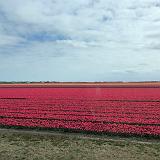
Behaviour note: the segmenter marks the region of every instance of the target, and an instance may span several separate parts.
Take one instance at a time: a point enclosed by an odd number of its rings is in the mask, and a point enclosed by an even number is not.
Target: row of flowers
[[[150,119],[152,118],[144,119],[140,118],[142,117],[137,118],[133,117],[124,117],[122,116],[120,117],[112,115],[113,116],[107,116],[107,115],[103,117],[98,116],[94,115],[69,115],[62,113],[64,114],[52,114],[52,113],[45,115],[45,114],[27,113],[0,113],[0,118],[6,117],[13,118],[21,118],[28,119],[26,118],[37,119],[46,119],[50,120],[51,119],[68,120],[81,121],[95,122],[99,122],[106,123],[104,122],[117,123],[133,123],[141,125],[143,124],[150,125],[160,125],[160,119]]]
[[[160,135],[160,126],[151,126],[149,125],[143,126],[128,124],[118,124],[112,123],[114,124],[97,122],[96,123],[88,122],[82,121],[84,122],[74,121],[56,120],[52,120],[34,119],[14,118],[1,118],[0,120],[0,124],[3,125],[12,126],[16,126],[35,127],[56,128],[78,129],[80,130],[89,131],[102,132],[121,133],[131,134],[146,135]]]
[[[126,113],[120,112],[108,112],[110,111],[103,112],[85,111],[86,110],[81,111],[75,110],[55,110],[49,109],[51,110],[41,109],[36,109],[16,108],[0,108],[0,115],[4,114],[4,113],[8,114],[6,113],[14,114],[12,115],[19,113],[23,114],[27,114],[34,115],[32,114],[41,115],[49,116],[60,115],[65,115],[72,116],[70,115],[79,116],[87,116],[102,117],[107,117],[124,118],[131,118],[136,119],[134,118],[143,119],[149,119],[160,120],[160,114],[155,112],[154,114],[148,113],[142,113],[136,112],[138,113],[130,112],[124,112]]]
[[[38,127],[49,128],[58,128],[77,129],[87,131],[103,132],[122,133],[133,134],[146,135],[144,134],[153,135],[160,135],[160,89],[158,88],[97,88],[0,88],[0,125],[13,126]]]

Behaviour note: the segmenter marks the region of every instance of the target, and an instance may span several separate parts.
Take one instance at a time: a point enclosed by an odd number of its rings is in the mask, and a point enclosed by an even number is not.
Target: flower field
[[[160,87],[149,87],[145,86],[141,87],[132,86],[122,87],[91,86],[79,87],[81,86],[73,87],[72,86],[66,87],[61,86],[57,87],[51,86],[47,87],[39,86],[41,87],[33,86],[28,87],[26,84],[20,87],[12,85],[8,86],[4,85],[0,87],[0,125],[3,126],[37,127],[40,128],[69,129],[73,130],[97,132],[101,132],[117,134],[135,135],[146,136],[144,135],[156,136],[160,136]]]

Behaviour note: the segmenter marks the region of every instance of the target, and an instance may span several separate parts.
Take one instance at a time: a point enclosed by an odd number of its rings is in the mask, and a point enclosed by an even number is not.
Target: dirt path
[[[160,143],[160,139],[149,139],[130,137],[131,138],[126,137],[126,138],[117,137],[113,137],[105,135],[94,135],[90,134],[74,133],[66,133],[51,131],[38,131],[34,130],[20,129],[8,129],[0,128],[0,133],[7,133],[24,134],[32,135],[49,136],[61,136],[75,138],[81,139],[96,140],[105,140],[107,142],[127,142],[139,144],[151,144]]]
[[[88,87],[92,86],[97,87],[102,87],[106,86],[111,87],[118,87],[120,86],[125,87],[129,86],[127,87],[132,87],[136,86],[143,87],[160,87],[160,82],[61,82],[53,83],[55,82],[46,83],[36,82],[34,83],[0,83],[0,87],[68,87],[66,86],[70,87],[79,86],[83,87],[87,86]]]

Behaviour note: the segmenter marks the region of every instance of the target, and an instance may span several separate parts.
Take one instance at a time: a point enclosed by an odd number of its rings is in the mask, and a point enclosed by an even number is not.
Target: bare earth
[[[160,82],[52,82],[48,83],[38,82],[40,83],[36,82],[32,82],[34,83],[0,83],[0,87],[7,86],[19,85],[20,86],[47,86],[74,86],[78,85],[79,86],[116,86],[114,87],[119,86],[160,86]]]

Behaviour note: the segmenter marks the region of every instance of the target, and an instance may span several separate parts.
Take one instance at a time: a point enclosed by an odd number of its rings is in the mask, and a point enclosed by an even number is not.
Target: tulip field
[[[63,129],[88,132],[115,134],[146,136],[160,136],[160,87],[136,86],[119,87],[117,86],[110,87],[104,86],[76,86],[72,87],[72,86],[65,87],[61,86],[46,86],[26,85],[20,86],[12,84],[14,85],[0,85],[0,126],[3,127],[5,126],[20,127],[51,129]]]

